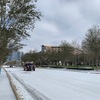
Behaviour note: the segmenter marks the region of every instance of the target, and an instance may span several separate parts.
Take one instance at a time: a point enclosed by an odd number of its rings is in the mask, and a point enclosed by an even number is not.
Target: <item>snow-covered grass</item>
[[[56,69],[58,70],[50,69],[36,69],[36,71],[23,71],[23,69],[21,68],[6,68],[7,71],[11,76],[14,82],[14,83],[23,97],[24,98],[28,98],[26,99],[29,100],[35,100],[35,98],[40,98],[37,100],[100,100],[100,76],[99,72],[95,71],[76,71],[64,70]]]

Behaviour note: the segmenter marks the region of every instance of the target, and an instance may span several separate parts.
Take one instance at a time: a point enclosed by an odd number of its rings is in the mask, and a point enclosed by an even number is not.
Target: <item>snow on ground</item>
[[[38,69],[37,67],[36,71],[23,71],[23,69],[21,68],[5,68],[7,71],[12,77],[14,82],[17,86],[18,89],[19,87],[19,91],[23,96],[24,100],[100,100],[100,74],[96,74],[95,75],[96,71],[75,71],[65,70],[43,69]]]
[[[4,70],[2,69],[1,68],[0,81],[0,100],[16,100],[16,98],[9,83],[9,81]]]

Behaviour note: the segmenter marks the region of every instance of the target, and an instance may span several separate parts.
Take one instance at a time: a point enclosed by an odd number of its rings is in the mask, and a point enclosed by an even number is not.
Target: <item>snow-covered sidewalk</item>
[[[3,70],[5,69],[1,69],[0,80],[0,100],[16,100],[16,98],[11,87],[7,76],[5,71]]]

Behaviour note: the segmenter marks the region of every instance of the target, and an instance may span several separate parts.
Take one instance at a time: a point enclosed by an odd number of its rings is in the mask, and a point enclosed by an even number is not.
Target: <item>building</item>
[[[60,51],[61,49],[61,47],[59,46],[54,46],[42,45],[42,49],[40,50],[43,52],[45,52],[50,51],[48,52],[52,51],[50,52],[55,51]]]
[[[55,51],[61,51],[61,47],[59,46],[54,46],[42,45],[42,47],[41,51],[44,52],[50,51],[48,52],[52,51],[50,52]],[[73,54],[76,55],[78,55],[82,53],[82,50],[78,48],[74,48]]]
[[[8,56],[7,61],[21,61],[21,58],[23,54],[23,52],[17,51],[15,52],[14,52],[10,55]]]

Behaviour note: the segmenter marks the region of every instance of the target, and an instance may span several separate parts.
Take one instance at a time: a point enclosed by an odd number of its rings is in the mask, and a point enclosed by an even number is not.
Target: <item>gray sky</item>
[[[80,45],[82,40],[83,40],[88,29],[92,27],[94,25],[100,25],[100,0],[38,0],[38,2],[36,4],[37,8],[42,12],[42,15],[45,16],[41,18],[41,21],[36,22],[34,30],[29,32],[31,36],[32,37],[27,39],[29,40],[24,40],[23,43],[24,43],[28,46],[23,47],[22,51],[24,52],[28,52],[28,51],[36,49],[36,50],[40,51],[41,49],[41,45],[58,45],[62,43],[60,42],[66,40],[66,41],[71,43],[73,41],[77,41]]]

